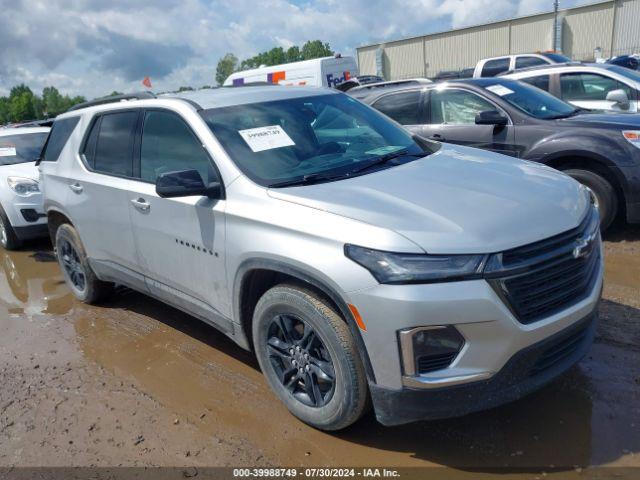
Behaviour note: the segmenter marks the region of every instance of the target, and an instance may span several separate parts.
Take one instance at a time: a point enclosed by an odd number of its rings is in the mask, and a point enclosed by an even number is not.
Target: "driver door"
[[[488,100],[471,91],[457,88],[430,89],[428,101],[429,109],[428,123],[422,127],[422,136],[439,141],[479,148],[513,156],[518,156],[518,150],[515,145],[514,128],[510,121],[508,125],[477,125],[475,121],[476,115],[482,111],[497,110],[506,115],[499,107]]]
[[[200,196],[176,198],[160,198],[155,191],[155,180],[161,173],[193,169],[198,171],[205,184],[220,180],[219,174],[202,143],[180,115],[169,110],[144,110],[137,162],[137,179],[132,181],[128,197],[129,209],[135,240],[148,289],[152,294],[211,323],[225,331],[230,328],[230,306],[226,304],[225,253],[224,249],[225,231],[224,213],[226,200],[215,200]]]

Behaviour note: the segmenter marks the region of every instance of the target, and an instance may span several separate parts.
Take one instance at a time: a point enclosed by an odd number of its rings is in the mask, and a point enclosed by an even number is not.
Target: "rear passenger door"
[[[85,248],[94,268],[101,278],[126,282],[135,288],[144,289],[144,281],[139,271],[137,254],[130,222],[128,203],[128,193],[133,172],[133,156],[135,137],[140,112],[136,110],[120,110],[99,114],[94,117],[81,146],[80,157],[84,168],[75,168],[67,180],[69,191],[67,198],[67,211],[74,213],[72,220],[79,233]]]
[[[479,125],[475,124],[475,118],[478,113],[489,110],[497,110],[506,115],[499,107],[488,100],[471,91],[457,88],[447,88],[443,89],[431,89],[428,96],[429,114],[429,123],[423,127],[421,134],[425,137],[434,140],[490,150],[495,152],[514,156],[518,156],[518,149],[514,144],[514,126],[510,123],[504,126],[492,125]]]
[[[224,249],[225,227],[224,216],[225,200],[213,200],[203,196],[194,196],[178,198],[161,198],[156,194],[155,181],[160,174],[174,171],[194,169],[198,171],[204,183],[221,182],[220,176],[202,142],[178,113],[163,109],[147,109],[143,114],[141,133],[136,156],[136,179],[130,183],[127,202],[136,242],[148,289],[154,295],[227,331],[230,327],[223,303],[227,297],[224,264]]]

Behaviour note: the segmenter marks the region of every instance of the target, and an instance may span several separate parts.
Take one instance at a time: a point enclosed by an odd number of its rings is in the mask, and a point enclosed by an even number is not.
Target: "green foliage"
[[[292,46],[285,51],[282,47],[275,47],[269,50],[238,62],[237,57],[231,53],[228,53],[218,61],[216,69],[216,81],[218,85],[222,85],[228,76],[235,72],[250,69],[281,64],[330,56],[334,55],[333,51],[330,47],[329,43],[324,43],[319,40],[312,40],[306,42],[301,48],[297,46]]]
[[[188,91],[192,91],[194,90],[193,87],[187,86],[181,86],[180,88],[179,86],[178,92]]]
[[[232,74],[237,69],[238,63],[238,59],[235,55],[231,53],[227,53],[219,60],[216,69],[215,79],[218,85],[222,85],[228,76]]]
[[[35,95],[30,88],[23,84],[12,87],[8,97],[0,97],[0,125],[8,123],[20,122],[48,118],[52,118],[61,113],[69,109],[73,105],[86,101],[83,96],[70,97],[67,95],[62,96],[55,87],[45,87],[42,93],[42,97]]]

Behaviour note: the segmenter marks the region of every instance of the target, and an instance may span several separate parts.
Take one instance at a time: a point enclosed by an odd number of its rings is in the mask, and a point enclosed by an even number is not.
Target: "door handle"
[[[132,205],[138,210],[142,212],[147,212],[150,210],[151,206],[146,200],[140,197],[141,198],[133,199],[131,201]]]
[[[69,187],[74,193],[79,194],[83,192],[83,187],[77,182],[74,183],[69,185]]]
[[[444,141],[444,137],[442,135],[438,134],[434,134],[428,138],[432,139],[430,140],[440,141]]]

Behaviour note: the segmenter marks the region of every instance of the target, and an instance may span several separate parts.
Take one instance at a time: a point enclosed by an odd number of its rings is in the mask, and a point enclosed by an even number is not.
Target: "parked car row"
[[[406,127],[413,133],[435,140],[480,148],[515,157],[543,163],[565,172],[590,189],[599,208],[603,228],[607,228],[619,214],[630,223],[640,223],[640,115],[616,115],[601,113],[574,106],[538,88],[510,79],[511,75],[503,77],[461,80],[419,85],[399,85],[376,89],[375,85],[351,90],[350,94],[379,110]],[[532,69],[512,76],[528,81],[546,77],[553,93],[556,85],[577,81],[576,74],[586,82],[590,71],[588,66],[580,66],[578,74],[569,67],[559,66]],[[622,82],[615,83],[600,82],[598,87],[606,92],[602,96],[611,98]],[[628,86],[635,105],[638,87]],[[569,90],[561,90],[561,96],[570,97]],[[584,105],[579,97],[573,97],[578,105]]]
[[[353,423],[372,405],[378,420],[386,425],[457,416],[509,402],[541,387],[581,360],[592,343],[603,280],[603,258],[599,208],[607,222],[613,202],[551,167],[489,152],[539,152],[538,161],[555,152],[535,143],[565,128],[557,143],[574,144],[579,130],[586,142],[622,134],[595,121],[571,125],[577,109],[536,88],[505,78],[443,84],[417,81],[356,88],[375,109],[335,89],[265,85],[211,89],[159,97],[147,93],[108,98],[79,105],[56,118],[40,157],[37,189],[44,213],[64,280],[78,300],[95,304],[113,293],[115,283],[136,289],[196,316],[255,354],[271,390],[298,419],[323,430],[339,430]],[[628,152],[628,172],[638,163],[629,137],[609,147]],[[428,140],[437,135],[460,138],[459,145]],[[410,126],[406,129],[375,108]],[[432,118],[444,128],[430,128]],[[470,131],[476,140],[461,139]]]

